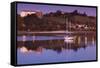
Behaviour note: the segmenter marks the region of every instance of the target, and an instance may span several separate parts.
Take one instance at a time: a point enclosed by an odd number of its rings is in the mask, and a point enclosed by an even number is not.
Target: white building
[[[36,14],[36,11],[32,11],[24,10],[20,12],[20,16],[23,17],[28,16],[26,15]]]
[[[24,10],[20,12],[20,16],[23,17],[28,16],[26,15],[36,14],[40,19],[43,15],[42,12],[38,11],[34,11]]]

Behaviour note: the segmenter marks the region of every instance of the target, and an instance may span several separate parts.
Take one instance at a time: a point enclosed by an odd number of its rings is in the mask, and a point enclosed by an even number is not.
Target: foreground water
[[[70,62],[77,61],[81,61],[96,60],[96,35],[95,35],[89,34],[91,35],[69,35],[59,36],[61,35],[57,36],[18,36],[17,39],[17,63],[20,64],[31,64],[46,63],[62,62]]]

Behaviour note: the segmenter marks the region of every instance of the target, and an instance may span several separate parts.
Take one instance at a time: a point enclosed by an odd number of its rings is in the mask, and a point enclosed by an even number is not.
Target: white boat
[[[75,37],[73,37],[65,36],[64,39],[65,42],[68,43],[72,43],[74,41]]]
[[[71,40],[75,38],[73,37],[65,36],[64,39],[66,39]]]

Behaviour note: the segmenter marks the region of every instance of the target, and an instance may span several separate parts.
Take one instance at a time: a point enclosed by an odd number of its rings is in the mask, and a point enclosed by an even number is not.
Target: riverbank
[[[96,34],[96,31],[36,31],[32,32],[22,31],[18,31],[17,35],[64,35],[69,34],[67,35],[71,34],[69,35],[78,34],[92,34],[90,33],[95,34]]]

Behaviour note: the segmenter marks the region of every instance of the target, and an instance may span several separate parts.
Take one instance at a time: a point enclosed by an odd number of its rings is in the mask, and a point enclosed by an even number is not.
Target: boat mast
[[[65,17],[66,29],[66,34],[68,32],[68,28],[69,26],[68,22],[68,18],[66,17]]]

